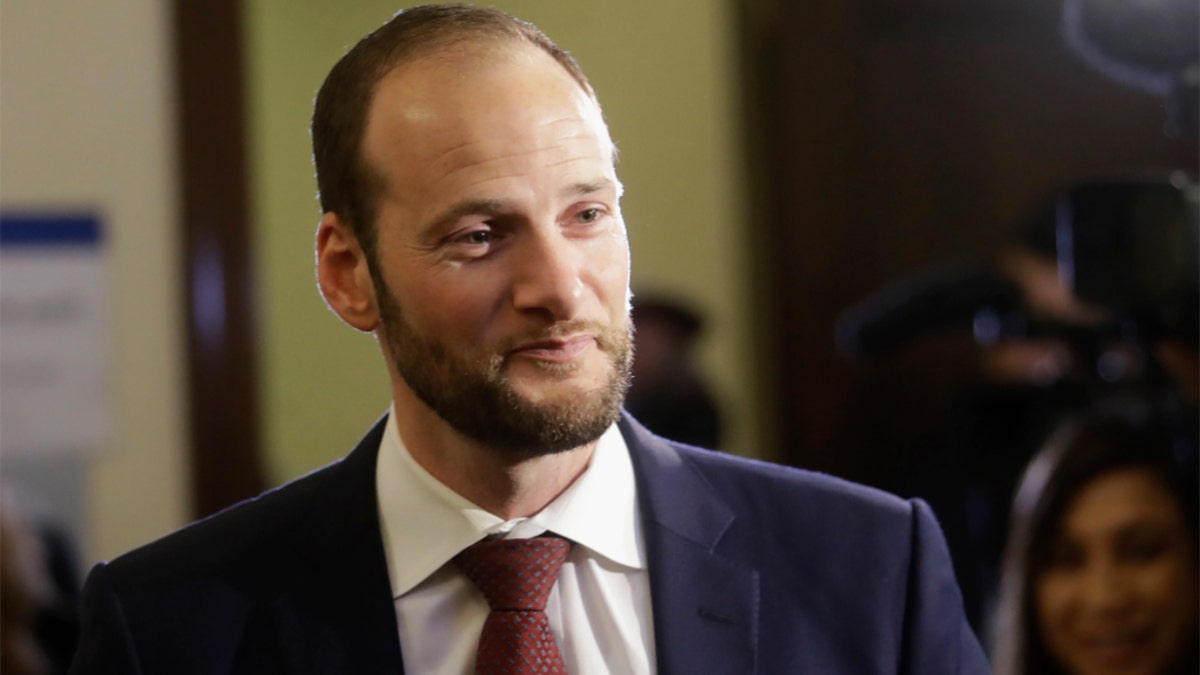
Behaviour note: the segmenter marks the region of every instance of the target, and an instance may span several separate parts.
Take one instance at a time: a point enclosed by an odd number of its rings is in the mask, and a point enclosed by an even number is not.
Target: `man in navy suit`
[[[982,673],[987,667],[966,622],[942,537],[927,507],[831,478],[683,446],[654,436],[621,410],[632,360],[628,245],[611,140],[594,93],[578,65],[536,28],[497,11],[458,6],[428,6],[401,12],[338,61],[318,94],[313,123],[314,153],[324,214],[317,235],[317,277],[328,306],[350,326],[377,336],[392,383],[393,406],[350,455],[333,465],[96,568],[84,590],[84,632],[75,666],[76,673],[466,673],[472,671],[489,604],[456,562],[459,553],[480,541],[551,536],[572,542],[544,612],[557,650],[570,673]]]

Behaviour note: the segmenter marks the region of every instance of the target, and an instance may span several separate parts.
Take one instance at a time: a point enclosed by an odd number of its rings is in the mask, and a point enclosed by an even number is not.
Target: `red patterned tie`
[[[544,611],[548,597],[571,547],[571,542],[555,537],[540,537],[529,539],[495,539],[478,542],[455,557],[455,562],[483,593],[491,608],[480,637],[475,670],[476,675],[566,675],[566,670]]]

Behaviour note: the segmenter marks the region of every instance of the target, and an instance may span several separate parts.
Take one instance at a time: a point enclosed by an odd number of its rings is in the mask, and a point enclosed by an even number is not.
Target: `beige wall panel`
[[[86,562],[106,558],[169,532],[184,522],[188,498],[185,474],[182,322],[171,77],[168,4],[154,0],[112,0],[100,3],[77,0],[5,0],[0,17],[0,148],[0,201],[3,207],[45,210],[78,209],[100,213],[105,229],[110,299],[110,365],[114,426],[110,442],[85,461],[81,558]],[[71,424],[71,410],[62,410],[62,424]]]

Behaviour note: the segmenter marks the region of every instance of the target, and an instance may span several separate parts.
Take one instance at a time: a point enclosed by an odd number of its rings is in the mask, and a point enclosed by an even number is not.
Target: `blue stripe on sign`
[[[0,246],[98,246],[101,240],[101,229],[98,217],[87,214],[47,214],[43,215],[0,213]]]

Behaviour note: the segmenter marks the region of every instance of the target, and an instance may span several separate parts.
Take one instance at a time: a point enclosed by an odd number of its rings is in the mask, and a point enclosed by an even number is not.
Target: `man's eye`
[[[477,230],[468,233],[463,236],[461,240],[463,243],[479,245],[489,243],[492,239],[492,232],[485,230]]]
[[[578,220],[581,222],[588,223],[593,222],[599,219],[601,215],[600,209],[594,208],[582,210],[577,216]]]

